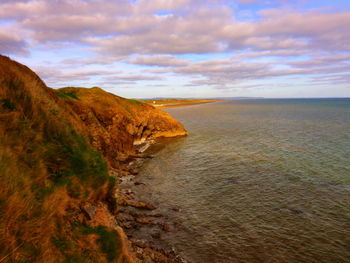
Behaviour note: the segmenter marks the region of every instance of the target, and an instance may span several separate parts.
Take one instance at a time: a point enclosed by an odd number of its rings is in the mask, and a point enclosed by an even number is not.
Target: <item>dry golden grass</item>
[[[60,98],[39,79],[34,73],[24,66],[0,55],[0,217],[0,262],[98,262],[117,261],[120,256],[111,257],[103,248],[103,243],[96,241],[95,234],[82,234],[77,225],[84,222],[79,205],[84,202],[95,203],[101,201],[111,200],[111,191],[115,182],[107,175],[107,164],[103,159],[100,154],[95,151],[86,140],[85,126],[81,122],[78,116],[70,109],[65,100]],[[97,234],[106,233],[113,233],[107,228],[102,232]],[[113,246],[114,238],[106,245]],[[119,234],[110,234],[118,240]]]
[[[137,100],[127,99],[114,95],[96,87],[88,89],[86,88],[79,88],[69,87],[55,91],[58,96],[64,99],[71,108],[80,118],[88,131],[90,132],[92,145],[104,155],[112,166],[117,166],[126,156],[135,154],[133,142],[142,139],[153,139],[157,137],[166,137],[186,134],[184,127],[167,113],[147,104]]]

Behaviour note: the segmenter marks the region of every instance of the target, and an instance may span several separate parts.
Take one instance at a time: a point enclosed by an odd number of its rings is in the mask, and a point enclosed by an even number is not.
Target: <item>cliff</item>
[[[57,90],[56,95],[64,99],[73,112],[77,114],[82,122],[89,132],[91,144],[103,154],[108,160],[112,166],[118,166],[118,163],[125,160],[128,156],[137,154],[134,146],[161,137],[171,137],[185,135],[187,134],[183,126],[166,112],[157,109],[147,104],[137,100],[125,99],[107,92],[101,89],[96,87],[88,89],[84,88],[74,88],[70,87]]]
[[[113,215],[117,205],[114,195],[116,180],[108,174],[109,167],[121,167],[128,156],[137,154],[134,144],[164,136],[186,135],[183,126],[166,113],[138,101],[124,99],[99,89],[65,88],[58,91],[48,88],[40,78],[28,68],[1,55],[0,57],[0,235],[0,262],[135,262],[133,255],[129,253],[128,243],[124,234]]]

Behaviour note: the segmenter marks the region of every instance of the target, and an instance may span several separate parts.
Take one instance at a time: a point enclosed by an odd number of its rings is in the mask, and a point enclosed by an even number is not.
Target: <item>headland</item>
[[[130,161],[149,157],[142,153],[147,146],[159,138],[185,136],[187,133],[183,125],[174,119],[167,113],[140,101],[126,99],[107,92],[97,87],[88,89],[70,87],[56,90],[50,88],[29,68],[4,56],[0,56],[0,181],[0,206],[1,210],[0,225],[0,262],[7,262],[181,262],[185,262],[172,253],[128,237],[122,228],[127,226],[120,216],[125,207],[134,207],[138,212],[129,215],[133,223],[139,225],[152,223],[148,215],[143,215],[143,210],[155,210],[154,206],[142,200],[136,200],[129,192],[119,188],[120,182],[139,172],[129,165]],[[166,224],[159,224],[159,228],[167,228]]]

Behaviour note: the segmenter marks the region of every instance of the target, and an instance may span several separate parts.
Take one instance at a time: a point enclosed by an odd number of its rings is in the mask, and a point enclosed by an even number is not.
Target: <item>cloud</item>
[[[170,77],[185,77],[190,85],[202,85],[227,88],[234,87],[233,83],[280,77],[288,78],[296,75],[305,76],[311,80],[316,74],[324,74],[324,80],[343,81],[349,67],[350,37],[350,10],[329,9],[294,9],[290,1],[275,1],[239,0],[234,3],[227,0],[119,0],[115,1],[101,0],[63,0],[57,1],[35,0],[2,0],[0,6],[0,52],[8,54],[25,55],[28,50],[51,52],[59,51],[57,67],[61,69],[42,67],[40,74],[52,83],[59,83],[72,80],[86,80],[95,79],[112,83],[127,83],[148,80],[166,81]],[[73,58],[67,56],[69,47],[77,48]],[[108,66],[109,70],[88,70],[97,66]],[[249,16],[242,20],[238,13],[249,11]],[[128,75],[117,68],[127,67]],[[262,6],[271,6],[275,8],[258,10]],[[146,74],[137,75],[141,68]],[[249,10],[250,4],[258,4]],[[225,59],[216,59],[225,55]],[[154,74],[163,74],[159,78]]]
[[[29,0],[25,1],[1,1],[0,18],[16,18],[19,20],[23,20],[30,17],[35,20],[39,20],[44,17],[49,17],[55,15],[62,15],[66,14],[67,16],[76,15],[102,14],[107,15],[114,15],[130,14],[133,8],[131,2],[127,0],[108,1],[106,0],[63,0],[57,1],[35,0]]]
[[[28,50],[28,46],[25,40],[24,40],[19,36],[16,34],[6,31],[5,31],[0,28],[0,53],[5,54],[12,54],[27,55],[29,51]]]
[[[117,75],[112,77],[106,78],[109,80],[118,80],[129,81],[133,82],[136,81],[153,80],[161,80],[162,78],[158,76],[142,75],[136,75],[130,74],[128,75]]]
[[[342,65],[350,65],[350,54],[344,54],[340,55],[326,56],[313,57],[310,59],[290,62],[287,64],[293,67],[305,68],[316,67],[328,67],[326,68],[333,67],[338,67]]]
[[[39,67],[35,68],[35,70],[40,77],[47,81],[53,81],[62,82],[67,81],[84,80],[88,80],[92,77],[97,76],[107,76],[114,75],[122,73],[122,71],[116,70],[117,71],[99,70],[84,70],[78,71],[64,72],[60,70],[53,67]]]
[[[238,60],[228,59],[221,59],[219,60],[211,60],[202,62],[192,63],[191,65],[177,69],[176,68],[176,72],[191,74],[201,74],[218,75],[222,76],[227,75],[234,75],[235,79],[238,74],[240,77],[244,77],[245,73],[253,72],[257,73],[258,72],[266,72],[270,67],[270,65],[266,63],[246,63]]]
[[[292,9],[269,9],[260,11],[261,19],[256,21],[240,21],[234,16],[231,8],[224,1],[172,0],[141,0],[134,2],[123,0],[116,1],[98,0],[66,0],[49,2],[42,0],[34,1],[19,1],[0,3],[0,16],[4,19],[15,19],[15,25],[30,34],[31,38],[39,43],[52,42],[69,42],[84,43],[92,46],[96,52],[106,55],[155,54],[179,54],[217,52],[228,52],[247,47],[257,50],[272,50],[314,48],[321,50],[350,50],[350,31],[347,27],[350,23],[350,11],[332,13],[302,12]],[[255,1],[240,0],[241,3],[251,3]],[[164,14],[158,14],[159,11],[168,11]]]
[[[74,58],[70,58],[62,60],[61,63],[67,65],[74,65],[83,66],[95,64],[98,65],[110,65],[117,61],[119,61],[127,57],[123,56],[120,56],[122,57],[98,57],[86,59]]]
[[[260,51],[250,50],[248,49],[241,52],[237,52],[231,57],[238,59],[253,59],[260,58],[277,57],[280,59],[284,57],[286,59],[289,57],[295,58],[296,57],[309,54],[309,50],[305,49],[297,49],[277,50],[264,50]]]
[[[130,59],[130,63],[135,64],[153,66],[168,67],[172,66],[173,67],[181,66],[185,66],[189,64],[189,61],[181,59],[178,59],[172,56],[168,55],[165,55],[161,56],[139,56],[131,60]]]
[[[151,13],[158,11],[168,11],[175,10],[182,7],[189,5],[192,1],[190,0],[152,0],[154,1],[146,0],[138,0],[136,6],[137,10],[140,11],[144,12]]]
[[[239,81],[258,78],[261,79],[266,77],[270,77],[275,76],[281,74],[273,70],[270,64],[266,63],[248,63],[237,60],[231,59],[222,59],[218,60],[213,60],[201,62],[193,63],[187,66],[173,69],[176,72],[180,74],[190,75],[204,78],[202,79],[190,81],[190,85],[195,86],[201,86],[205,85],[212,86],[219,86],[224,87],[229,86],[233,83]]]
[[[311,78],[317,75],[322,75],[327,79],[332,79],[332,75],[349,75],[350,70],[349,55],[341,55],[337,56],[329,56],[315,60],[311,59],[283,63],[277,62],[245,62],[236,58],[209,60],[208,61],[192,63],[186,66],[167,69],[167,73],[175,72],[181,75],[190,75],[193,79],[187,86],[207,86],[220,87],[223,89],[241,86],[243,84],[235,85],[238,83],[249,81],[262,81],[265,79],[270,79],[282,77],[303,76]],[[162,73],[166,73],[165,68]],[[339,77],[341,80],[345,77]],[[194,79],[199,77],[201,79]]]
[[[119,85],[135,83],[139,81],[146,81],[163,80],[160,76],[153,75],[135,74],[126,74],[122,71],[118,70],[90,70],[68,71],[63,71],[54,67],[46,67],[40,67],[34,68],[38,75],[51,85],[55,84],[59,86],[63,86],[68,85],[76,81],[85,81],[89,82],[93,78],[99,78],[94,85],[101,84],[112,84]]]
[[[311,78],[311,84],[317,85],[321,84],[326,85],[345,84],[350,88],[350,75],[348,74],[334,74],[336,75],[327,76],[329,75],[321,76],[316,76]]]
[[[241,4],[250,4],[258,2],[260,0],[239,0],[237,1]]]
[[[180,15],[174,15],[163,17],[156,17],[150,24],[149,30],[132,31],[132,34],[125,33],[103,39],[96,37],[86,38],[86,43],[96,46],[96,51],[106,54],[177,54],[219,52],[228,52],[247,47],[257,50],[319,49],[327,51],[338,50],[350,50],[350,34],[348,27],[350,20],[350,12],[331,14],[318,14],[310,13],[304,14],[274,15],[270,17],[266,17],[260,22],[239,22],[225,9],[212,11],[203,7],[184,16]]]

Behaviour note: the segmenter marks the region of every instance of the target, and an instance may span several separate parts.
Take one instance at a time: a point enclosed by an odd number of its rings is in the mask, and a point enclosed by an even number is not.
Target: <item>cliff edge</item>
[[[56,90],[51,89],[30,69],[4,56],[0,56],[0,239],[0,262],[137,262],[129,249],[127,238],[113,215],[117,207],[115,198],[116,178],[110,176],[108,172],[110,167],[121,167],[125,159],[137,153],[134,145],[160,137],[178,136],[187,134],[182,125],[166,113],[135,100],[127,100],[99,89],[67,88]]]
[[[118,163],[123,162],[128,156],[137,154],[135,146],[150,142],[160,137],[173,137],[186,135],[187,133],[182,124],[172,118],[169,114],[143,102],[136,100],[123,98],[107,92],[97,87],[88,89],[84,88],[67,87],[55,91],[57,96],[63,98],[69,106],[73,112],[77,114],[82,122],[89,132],[91,144],[104,155],[112,166],[118,166]]]

